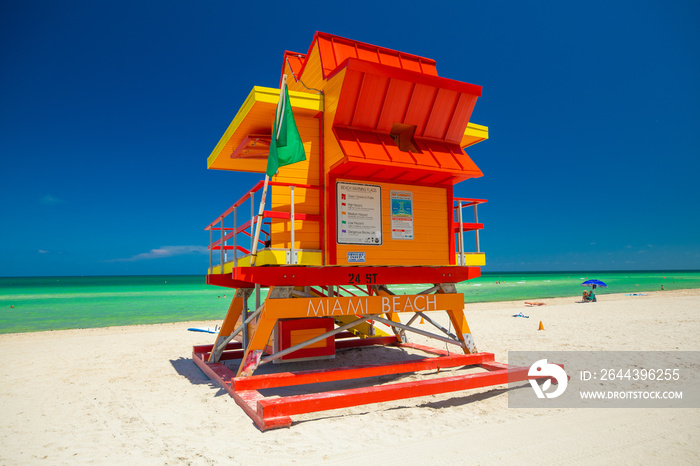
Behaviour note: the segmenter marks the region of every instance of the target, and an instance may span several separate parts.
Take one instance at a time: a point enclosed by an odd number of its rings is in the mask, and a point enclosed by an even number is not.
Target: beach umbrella
[[[607,285],[603,282],[599,280],[593,279],[585,281],[580,285],[583,286],[587,286],[594,287],[592,286],[599,287],[607,287]]]

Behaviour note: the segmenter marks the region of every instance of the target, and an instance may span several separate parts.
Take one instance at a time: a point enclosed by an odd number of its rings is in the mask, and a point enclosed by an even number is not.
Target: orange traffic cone
[[[538,330],[545,330],[543,325],[542,321],[540,321]]]
[[[422,316],[421,319],[420,324],[424,324],[424,320]]]

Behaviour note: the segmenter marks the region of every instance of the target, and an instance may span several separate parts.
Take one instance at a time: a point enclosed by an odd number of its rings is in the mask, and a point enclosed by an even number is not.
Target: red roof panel
[[[462,152],[458,145],[456,148],[460,151],[455,151],[454,145],[451,145],[439,142],[422,140],[419,139],[415,141],[417,146],[422,152],[425,157],[425,162],[428,166],[435,166],[446,169],[458,171],[462,169],[462,165],[457,161]],[[427,156],[433,157],[430,161]]]
[[[431,113],[422,136],[435,139],[444,139],[446,135],[448,127],[452,120],[447,118],[440,118],[436,115],[453,115],[455,109],[458,103],[460,95],[458,92],[446,89],[439,89],[435,98]]]
[[[333,125],[389,134],[395,123],[416,126],[415,137],[435,139],[458,144],[461,140],[467,125],[477,98],[481,92],[481,87],[435,76],[431,76],[350,58],[345,63],[346,72]]]
[[[466,94],[461,94],[457,105],[452,113],[452,119],[447,129],[444,139],[448,141],[461,141],[465,131],[476,102],[476,97]]]
[[[292,71],[297,78],[300,77],[301,72],[306,59],[306,55],[288,51],[285,51],[284,56],[284,60],[282,68],[282,74],[280,77],[280,87],[282,82],[282,76],[284,73],[285,68],[288,62]]]
[[[389,105],[384,105],[382,109],[376,129],[381,132],[388,133],[390,132],[394,123],[404,121],[413,89],[415,83],[393,79],[390,81],[384,101],[392,103]]]
[[[313,43],[318,43],[322,63],[323,77],[326,78],[336,70],[346,59],[351,58],[359,59],[398,68],[422,73],[428,75],[437,76],[436,64],[434,60],[385,48],[324,33],[317,31]]]
[[[354,109],[363,84],[364,74],[360,73],[350,73],[345,76],[342,86],[343,105],[350,109],[353,109],[353,111],[337,111],[335,118],[335,125],[342,126],[351,126],[353,125]]]
[[[389,78],[379,75],[365,75],[358,95],[357,102],[352,120],[351,126],[374,130],[377,126],[381,110],[382,110],[389,80]]]
[[[413,90],[406,115],[404,119],[401,123],[416,126],[415,136],[424,136],[425,127],[438,90],[436,87],[417,83]]]
[[[381,171],[381,178],[388,181],[404,182],[417,181],[428,184],[432,183],[437,184],[449,181],[456,183],[465,179],[483,176],[482,172],[457,144],[416,138],[415,142],[420,152],[400,151],[389,135],[373,132],[334,127],[336,137],[346,160],[337,167],[336,173],[348,175],[352,169],[352,176],[371,175],[375,176]]]

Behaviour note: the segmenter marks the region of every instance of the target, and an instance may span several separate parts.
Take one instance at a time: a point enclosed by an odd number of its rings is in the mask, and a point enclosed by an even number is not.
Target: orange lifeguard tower
[[[237,289],[214,344],[194,347],[193,360],[213,379],[225,387],[262,430],[289,425],[293,414],[506,383],[508,379],[508,366],[494,362],[493,353],[478,353],[464,314],[464,295],[456,292],[455,284],[479,276],[486,259],[479,249],[477,206],[486,200],[453,197],[453,185],[483,174],[462,149],[489,138],[487,128],[468,121],[482,87],[437,76],[436,61],[319,32],[305,55],[285,51],[283,67],[293,111],[307,160],[280,168],[270,182],[271,194],[259,218],[256,203],[264,182],[255,185],[205,229],[210,231],[210,264],[206,283]],[[280,89],[254,87],[206,162],[210,169],[265,173]],[[261,363],[331,358],[337,348],[372,345],[393,345],[421,350],[429,356],[399,364],[253,375]],[[266,400],[258,391],[266,388],[359,378],[467,365],[480,366],[484,372],[413,382]],[[414,332],[456,346],[463,355],[408,343],[407,332]],[[396,295],[390,290],[395,284],[431,284],[418,294]],[[451,329],[446,329],[428,316],[429,311],[447,311]],[[476,232],[476,251],[465,251],[464,232]],[[435,326],[437,334],[411,325],[419,318]],[[474,222],[461,218],[465,207],[473,207]],[[255,238],[256,223],[262,221],[263,237]],[[267,298],[261,303],[261,289],[268,289]],[[250,259],[253,250],[259,250],[254,265]],[[248,301],[254,294],[255,304],[249,310]],[[401,313],[411,316],[402,324]]]

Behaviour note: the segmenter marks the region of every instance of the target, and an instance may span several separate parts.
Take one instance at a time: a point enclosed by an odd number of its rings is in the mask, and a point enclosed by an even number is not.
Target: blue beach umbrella
[[[581,286],[600,287],[607,287],[607,285],[603,282],[599,280],[593,279],[585,281],[581,285]]]

